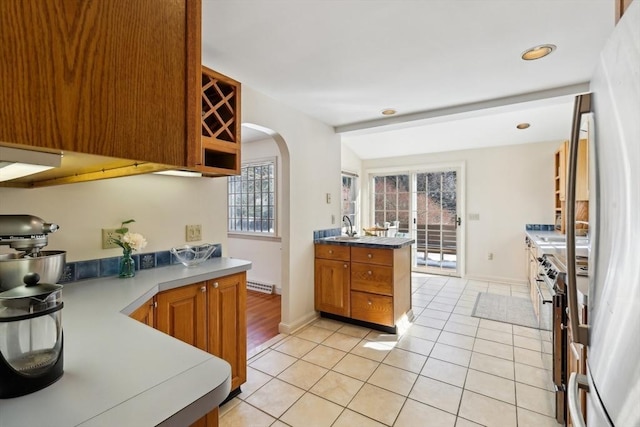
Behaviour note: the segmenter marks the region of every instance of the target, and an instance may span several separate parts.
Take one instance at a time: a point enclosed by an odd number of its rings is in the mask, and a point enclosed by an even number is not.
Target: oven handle
[[[568,174],[566,186],[566,219],[567,234],[566,244],[568,301],[569,311],[569,319],[572,326],[572,338],[574,342],[588,346],[589,327],[579,323],[578,310],[577,281],[576,267],[575,232],[576,221],[575,214],[576,192],[577,159],[581,120],[581,115],[591,112],[591,94],[576,95],[574,106],[573,119],[570,144],[569,147],[569,157]]]
[[[539,279],[536,279],[536,288],[539,298],[542,302],[544,304],[551,303],[554,301],[552,300],[545,300],[540,289],[539,283],[542,282],[544,283],[544,281]]]

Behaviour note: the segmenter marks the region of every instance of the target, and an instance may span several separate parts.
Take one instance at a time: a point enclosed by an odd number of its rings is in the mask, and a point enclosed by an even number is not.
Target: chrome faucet
[[[349,223],[348,224],[348,228],[347,232],[346,232],[349,237],[354,237],[356,233],[353,229],[353,225],[349,216],[345,215],[342,218],[343,222]]]

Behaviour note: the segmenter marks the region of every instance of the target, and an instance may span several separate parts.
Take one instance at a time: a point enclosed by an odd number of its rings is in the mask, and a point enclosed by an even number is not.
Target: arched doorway
[[[263,344],[271,340],[269,334],[278,335],[283,318],[287,318],[287,309],[289,305],[290,231],[290,180],[289,151],[283,138],[276,131],[251,123],[242,123],[242,164],[260,164],[275,163],[277,187],[276,194],[276,225],[274,233],[266,233],[262,236],[257,233],[238,234],[229,233],[229,256],[251,260],[253,264],[252,269],[248,271],[248,281],[258,285],[274,283],[280,292],[280,312],[275,325],[270,324],[273,320],[273,304],[256,297],[254,292],[250,292],[248,307],[248,355],[256,354],[262,348]],[[261,308],[265,310],[264,316],[251,311]],[[261,325],[251,325],[252,319],[262,323]]]

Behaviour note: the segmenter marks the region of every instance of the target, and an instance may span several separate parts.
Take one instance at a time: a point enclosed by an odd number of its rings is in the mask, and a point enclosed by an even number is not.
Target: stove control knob
[[[545,260],[541,257],[538,257],[537,260],[537,261],[541,263]]]

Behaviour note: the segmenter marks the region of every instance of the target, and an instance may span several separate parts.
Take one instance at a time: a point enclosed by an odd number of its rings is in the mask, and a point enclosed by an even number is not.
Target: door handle
[[[458,216],[456,221],[457,225],[457,226],[461,226],[462,220],[461,221],[461,217]]]
[[[568,394],[567,401],[569,409],[569,413],[574,426],[579,427],[586,427],[580,408],[580,402],[578,390],[579,387],[584,388],[588,393],[589,387],[587,377],[586,375],[580,374],[573,372],[570,376],[568,383]]]
[[[569,149],[569,154],[568,173],[566,187],[566,237],[567,279],[568,306],[570,322],[572,326],[572,338],[574,342],[585,345],[589,345],[589,326],[581,324],[579,320],[578,311],[576,261],[575,235],[576,215],[575,209],[576,199],[576,186],[577,160],[581,119],[581,115],[591,112],[591,94],[584,94],[576,96],[574,107],[572,128]]]

